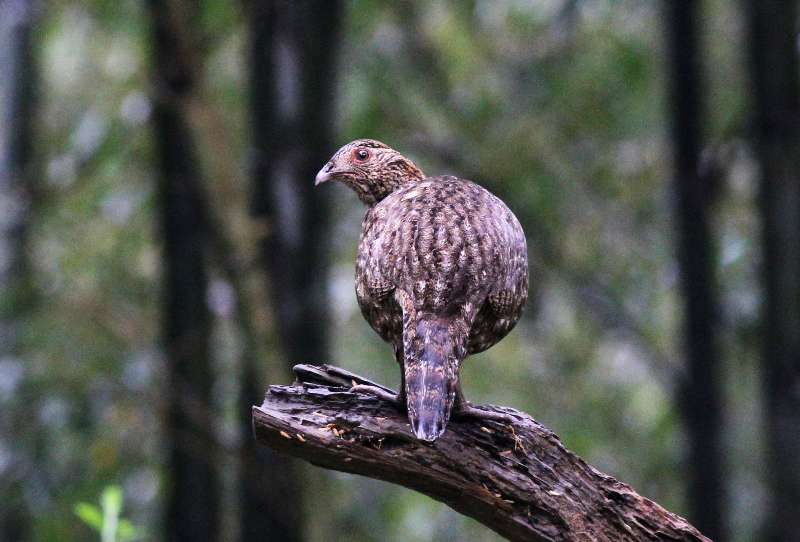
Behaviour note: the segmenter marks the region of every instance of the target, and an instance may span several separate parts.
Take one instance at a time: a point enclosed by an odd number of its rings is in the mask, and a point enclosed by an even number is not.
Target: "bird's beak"
[[[333,170],[333,165],[329,162],[318,172],[315,178],[315,186],[317,186],[332,179],[335,173]]]

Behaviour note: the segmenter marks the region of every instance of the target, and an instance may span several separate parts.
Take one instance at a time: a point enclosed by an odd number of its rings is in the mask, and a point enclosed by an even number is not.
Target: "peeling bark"
[[[506,407],[489,406],[485,409],[511,414],[516,420],[513,426],[488,421],[452,420],[443,436],[431,445],[414,439],[405,416],[392,404],[374,397],[349,392],[352,383],[378,385],[352,373],[330,366],[297,365],[294,370],[298,380],[291,386],[269,386],[263,405],[253,407],[253,429],[259,443],[324,468],[357,474],[399,484],[427,495],[480,522],[512,541],[596,540],[601,541],[709,541],[682,518],[636,493],[631,487],[595,469],[564,447],[556,435],[526,414]]]

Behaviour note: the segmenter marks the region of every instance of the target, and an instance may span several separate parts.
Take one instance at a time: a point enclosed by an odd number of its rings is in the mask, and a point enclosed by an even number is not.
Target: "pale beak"
[[[332,171],[333,167],[331,163],[329,162],[318,172],[315,178],[315,186],[317,186],[332,179],[334,175]]]

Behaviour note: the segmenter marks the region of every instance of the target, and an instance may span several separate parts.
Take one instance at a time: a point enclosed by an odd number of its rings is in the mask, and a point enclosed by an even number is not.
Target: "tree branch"
[[[294,369],[298,379],[292,386],[270,386],[262,405],[253,407],[253,428],[257,442],[322,467],[392,482],[419,491],[480,522],[512,541],[596,540],[601,541],[709,541],[685,520],[641,496],[628,486],[596,470],[564,447],[556,435],[526,414],[506,407],[489,406],[485,409],[511,414],[517,421],[511,426],[488,421],[452,420],[443,436],[431,445],[414,439],[406,418],[394,405],[370,396],[348,392],[353,383],[379,385],[344,370],[329,366],[298,365]]]

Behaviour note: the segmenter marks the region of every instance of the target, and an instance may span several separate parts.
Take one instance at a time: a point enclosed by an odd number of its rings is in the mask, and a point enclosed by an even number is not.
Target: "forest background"
[[[533,296],[518,328],[498,346],[468,360],[462,374],[467,396],[478,403],[505,404],[529,412],[587,461],[690,520],[713,540],[793,540],[800,528],[800,244],[799,142],[796,2],[660,2],[627,0],[453,1],[117,0],[0,1],[0,540],[84,540],[92,536],[91,504],[120,487],[127,535],[149,540],[276,540],[497,540],[497,535],[435,501],[396,486],[308,467],[253,446],[249,406],[259,403],[267,383],[288,383],[292,364],[328,362],[396,387],[399,375],[390,351],[361,319],[353,289],[353,265],[363,206],[343,186],[312,187],[315,173],[341,144],[358,137],[378,138],[411,157],[429,174],[451,173],[479,182],[508,202],[528,235]]]

